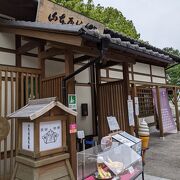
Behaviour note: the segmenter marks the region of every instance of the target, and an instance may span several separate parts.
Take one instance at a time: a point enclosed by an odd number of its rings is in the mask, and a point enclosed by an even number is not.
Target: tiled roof
[[[37,22],[33,22],[6,20],[0,19],[0,28],[1,26],[12,27],[16,27],[24,29],[35,29],[41,31],[45,31],[59,33],[76,34],[85,37],[87,36],[92,38],[92,40],[100,41],[104,38],[108,38],[110,42],[110,47],[114,48],[115,49],[120,49],[126,51],[127,51],[133,54],[137,54],[145,56],[150,56],[158,60],[164,61],[167,63],[172,63],[173,61],[180,62],[180,57],[175,56],[168,53],[158,48],[154,47],[150,45],[133,39],[123,35],[119,33],[114,32],[111,30],[105,29],[104,34],[101,34],[98,30],[92,29],[87,29],[89,28],[82,25],[68,25],[43,23]]]

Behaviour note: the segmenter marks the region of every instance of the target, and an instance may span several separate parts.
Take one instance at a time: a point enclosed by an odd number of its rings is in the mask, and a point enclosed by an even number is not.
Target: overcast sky
[[[137,30],[141,35],[141,39],[145,41],[149,41],[150,44],[160,48],[167,47],[173,47],[180,50],[180,0],[94,0],[95,5],[96,4],[100,4],[106,7],[111,6],[116,8],[120,10],[126,18],[132,20]]]

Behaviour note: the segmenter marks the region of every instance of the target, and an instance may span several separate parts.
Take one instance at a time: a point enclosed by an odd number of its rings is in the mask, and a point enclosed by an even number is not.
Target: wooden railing
[[[55,76],[48,78],[46,78],[42,80],[42,90],[41,95],[43,98],[50,97],[57,97],[59,101],[63,102],[62,101],[62,81],[65,76],[66,75],[63,74]]]
[[[6,117],[9,114],[14,111],[23,106],[27,103],[29,98],[33,99],[34,98],[38,98],[40,94],[39,95],[40,89],[40,70],[33,69],[27,68],[19,68],[8,66],[4,66],[0,65],[0,116]],[[16,141],[15,136],[16,130],[15,129],[16,124],[14,119],[10,121],[9,120],[10,126],[10,131],[8,136],[0,144],[0,179],[9,179],[12,173],[14,166],[14,157],[16,149]]]

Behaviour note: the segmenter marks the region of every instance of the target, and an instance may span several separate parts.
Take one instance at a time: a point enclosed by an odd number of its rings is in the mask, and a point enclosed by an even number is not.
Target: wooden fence
[[[7,66],[0,66],[0,116],[6,117],[8,114],[23,106],[27,103],[29,98],[33,99],[39,97],[40,83],[40,70],[31,69],[27,68],[19,68]],[[16,129],[16,125],[15,120],[11,120],[10,122],[9,120],[10,126],[10,131],[8,136],[5,140],[0,143],[0,179],[4,180],[9,179],[12,173],[14,166],[14,157],[16,149],[16,141],[15,137]]]
[[[59,75],[43,79],[42,80],[42,90],[41,94],[42,98],[50,97],[55,96],[53,97],[58,97],[58,100],[62,102],[62,81],[65,76],[66,75],[63,74]]]
[[[102,136],[106,135],[110,132],[109,129],[107,122],[107,116],[114,116],[116,117],[121,129],[121,130],[125,130],[125,120],[126,122],[125,113],[125,109],[126,111],[127,107],[125,107],[125,99],[123,93],[124,95],[123,81],[118,81],[116,82],[115,82],[100,84],[98,88],[98,108],[99,106],[98,113],[98,123],[100,135]]]

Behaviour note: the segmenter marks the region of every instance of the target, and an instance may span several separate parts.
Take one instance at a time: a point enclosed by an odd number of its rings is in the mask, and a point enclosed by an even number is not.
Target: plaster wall
[[[134,80],[137,81],[150,82],[151,82],[151,80],[150,76],[141,75],[135,74],[134,75]]]
[[[92,117],[92,110],[91,93],[91,87],[80,86],[76,86],[75,90],[77,97],[77,109],[78,115],[76,121],[77,119],[78,130],[84,130],[86,136],[87,135],[91,135],[93,134]],[[88,116],[82,116],[81,113],[81,104],[83,103],[87,103],[88,105]]]
[[[155,75],[165,77],[165,72],[163,67],[155,66],[152,65],[152,75]]]
[[[133,65],[134,72],[137,72],[146,74],[150,74],[150,66],[148,64],[140,63],[135,63],[137,64]]]
[[[123,73],[118,71],[114,71],[110,70],[109,72],[109,76],[110,78],[123,79]]]

